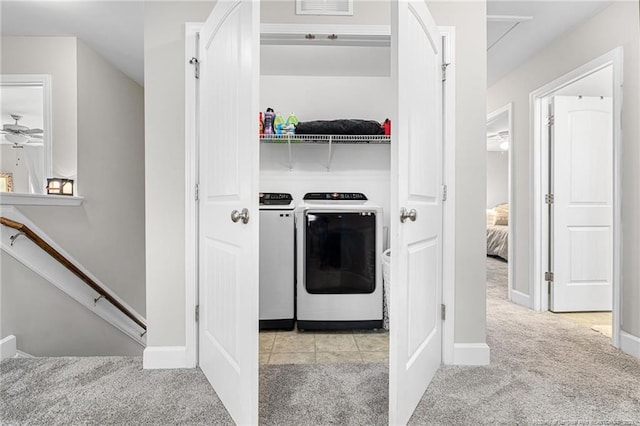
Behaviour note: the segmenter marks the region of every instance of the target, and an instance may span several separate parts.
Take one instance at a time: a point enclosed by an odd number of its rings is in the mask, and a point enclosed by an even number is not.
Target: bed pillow
[[[487,226],[491,226],[494,225],[495,217],[496,213],[494,209],[488,209],[486,210],[487,220]]]
[[[497,205],[494,209],[495,210],[495,214],[494,218],[493,225],[508,225],[509,208],[508,204],[504,203],[506,204],[501,204]]]

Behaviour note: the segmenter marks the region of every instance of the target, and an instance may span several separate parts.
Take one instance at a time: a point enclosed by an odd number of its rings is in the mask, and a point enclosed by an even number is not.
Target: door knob
[[[242,219],[242,223],[247,224],[249,221],[249,212],[247,208],[243,208],[241,212],[238,212],[238,210],[233,210],[231,214],[231,220],[235,223]]]
[[[415,209],[411,209],[410,211],[407,211],[407,209],[403,207],[400,212],[400,219],[403,224],[407,219],[409,219],[413,222],[415,222],[417,217],[417,213]]]

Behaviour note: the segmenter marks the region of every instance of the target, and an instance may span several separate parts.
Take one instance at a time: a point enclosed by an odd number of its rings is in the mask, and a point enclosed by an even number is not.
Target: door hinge
[[[443,185],[441,186],[442,196],[442,201],[447,201],[448,193],[448,189],[447,185]]]
[[[547,117],[547,126],[550,127],[554,125],[555,121],[554,115],[551,115]]]
[[[195,187],[195,201],[199,201],[199,184],[196,184]]]
[[[195,78],[198,79],[199,79],[200,71],[200,64],[199,60],[195,57],[192,57],[189,62],[190,64],[194,65],[195,73]]]
[[[195,321],[198,322],[199,320],[199,305],[196,305],[195,308]]]
[[[446,306],[445,304],[441,304],[441,320],[446,320]]]
[[[545,197],[545,203],[549,205],[555,204],[554,203],[554,194],[546,194]]]
[[[441,65],[442,73],[442,80],[444,83],[447,79],[447,67],[452,64],[448,63],[444,63]]]
[[[545,272],[545,281],[549,282],[553,282],[554,280],[554,273],[552,272]]]

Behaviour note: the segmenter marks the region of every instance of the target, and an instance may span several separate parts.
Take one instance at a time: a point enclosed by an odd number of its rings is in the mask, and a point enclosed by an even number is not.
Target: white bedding
[[[498,256],[508,261],[508,226],[502,225],[487,225],[487,255]]]

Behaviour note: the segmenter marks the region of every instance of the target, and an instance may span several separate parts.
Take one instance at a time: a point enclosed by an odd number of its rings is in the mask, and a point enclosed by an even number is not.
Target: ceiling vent
[[[353,15],[353,0],[296,0],[296,14],[301,15]]]

